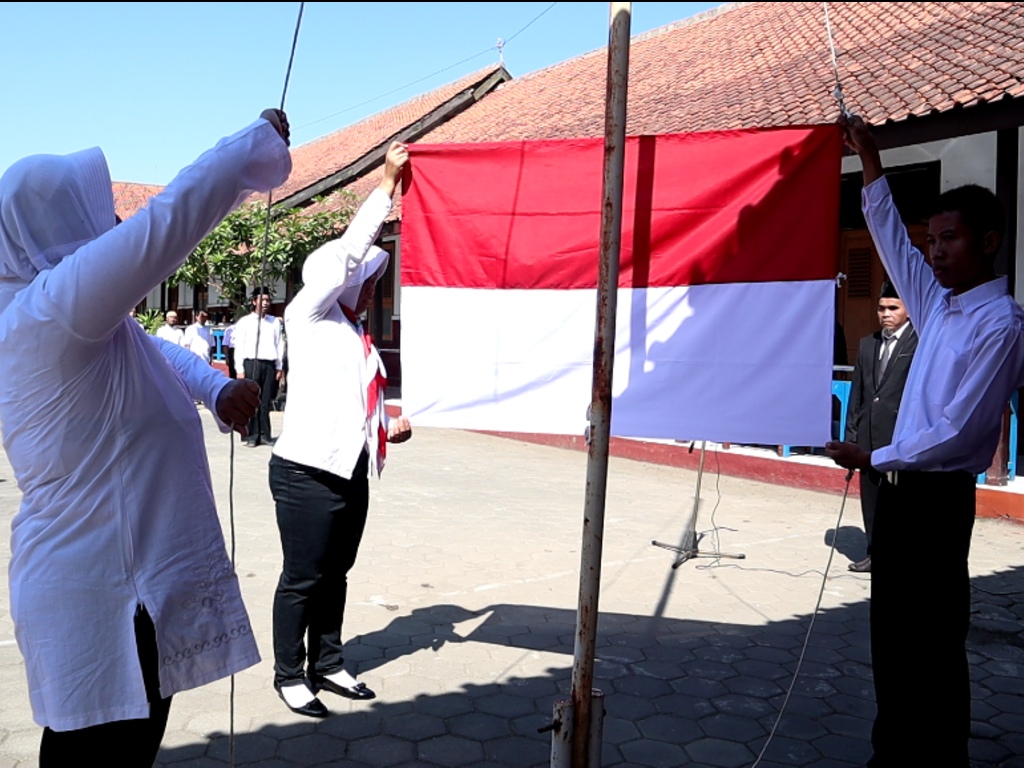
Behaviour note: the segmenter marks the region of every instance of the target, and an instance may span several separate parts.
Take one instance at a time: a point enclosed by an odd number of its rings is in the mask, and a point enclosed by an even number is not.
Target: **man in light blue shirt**
[[[990,466],[1000,435],[1003,414],[1013,392],[1024,384],[1024,309],[1009,295],[1005,278],[995,276],[994,264],[1005,225],[1003,210],[993,192],[973,184],[947,191],[936,200],[928,226],[928,259],[913,246],[891,198],[876,143],[864,122],[856,116],[841,120],[848,145],[862,158],[864,177],[863,208],[868,227],[884,265],[914,320],[920,339],[890,445],[869,452],[852,443],[830,442],[825,451],[840,467],[883,472],[872,542],[871,648],[877,712],[872,735],[872,768],[911,764],[967,767],[970,726],[970,684],[966,648],[970,608],[968,557],[975,513],[975,476]]]

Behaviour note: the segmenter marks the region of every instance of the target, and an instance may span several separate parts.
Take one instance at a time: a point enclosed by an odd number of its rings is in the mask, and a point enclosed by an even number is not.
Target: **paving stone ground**
[[[267,481],[268,448],[235,447],[233,493],[229,499],[231,445],[202,410],[220,510],[264,661],[233,678],[176,696],[157,766],[316,766],[457,768],[550,765],[551,734],[545,731],[557,699],[568,696],[572,674],[587,455],[468,431],[417,429],[411,442],[392,448],[383,480],[372,481],[370,522],[350,584],[344,632],[351,670],[379,694],[377,700],[359,703],[323,694],[334,716],[319,722],[289,712],[272,690],[271,605],[281,555]],[[798,766],[840,768],[864,765],[874,708],[868,650],[868,576],[850,573],[846,564],[864,556],[859,503],[853,498],[839,521],[842,496],[717,476],[715,455],[708,454],[696,527],[702,551],[746,555],[741,559],[700,557],[673,568],[676,554],[651,542],[680,543],[691,511],[697,475],[691,471],[615,458],[609,461],[595,686],[604,693],[602,766],[703,766],[723,768]],[[969,642],[974,697],[971,754],[976,767],[1024,768],[1024,525],[1002,520],[978,519],[971,556],[974,616]],[[29,714],[23,662],[13,639],[5,567],[0,576],[0,768],[35,767],[40,731]],[[0,455],[0,536],[4,553],[19,495],[5,458]]]

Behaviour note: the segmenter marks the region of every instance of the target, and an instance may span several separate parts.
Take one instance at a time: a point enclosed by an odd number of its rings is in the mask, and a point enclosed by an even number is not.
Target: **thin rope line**
[[[233,495],[235,448],[234,429],[230,433],[229,504],[230,548],[232,570],[236,570],[236,545],[234,503]],[[280,109],[283,113],[296,50],[305,2],[299,2],[299,9],[281,96]],[[272,189],[267,194],[267,208],[260,270],[259,295],[260,309],[262,305],[262,291],[266,281],[266,262],[271,221]],[[235,674],[230,675],[228,764],[229,768],[234,768],[235,706]],[[262,322],[258,314],[256,334],[256,351],[258,352]],[[257,409],[256,429],[260,432],[261,420]],[[255,374],[255,363],[258,358],[254,358],[252,369]]]
[[[830,550],[816,604],[809,623],[803,644],[792,679],[778,714],[767,739],[751,768],[757,768],[765,754],[774,737],[783,715],[786,710],[791,696],[800,673],[815,621],[819,612],[835,550],[850,485],[854,472],[850,470],[847,474],[846,483]]]
[[[831,53],[831,59],[835,80],[835,88],[832,95],[838,103],[841,112],[844,117],[850,114],[846,107],[840,77],[834,39],[829,15],[828,2],[823,2],[826,29]]]

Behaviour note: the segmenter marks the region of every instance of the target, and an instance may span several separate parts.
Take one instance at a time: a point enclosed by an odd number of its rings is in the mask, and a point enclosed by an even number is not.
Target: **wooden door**
[[[879,294],[886,275],[868,230],[849,230],[842,233],[840,241],[839,271],[846,275],[837,298],[837,314],[845,333],[847,345],[847,358],[851,366],[855,362],[860,338],[878,331],[877,305]],[[926,254],[926,225],[912,225],[907,227],[912,242]]]

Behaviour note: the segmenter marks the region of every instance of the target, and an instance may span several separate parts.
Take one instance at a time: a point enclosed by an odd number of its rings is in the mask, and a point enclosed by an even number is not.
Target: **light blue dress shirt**
[[[1024,309],[1008,294],[1006,278],[998,278],[956,296],[938,283],[922,253],[910,241],[884,177],[864,187],[862,198],[864,215],[883,264],[900,295],[919,334],[919,346],[911,366],[891,444],[871,452],[871,465],[883,472],[898,470],[939,471],[965,470],[977,474],[989,468],[999,439],[1002,415],[1014,390],[1024,385]]]

